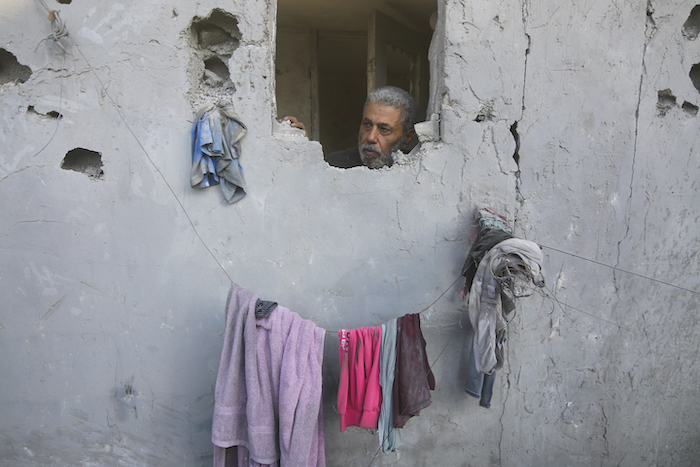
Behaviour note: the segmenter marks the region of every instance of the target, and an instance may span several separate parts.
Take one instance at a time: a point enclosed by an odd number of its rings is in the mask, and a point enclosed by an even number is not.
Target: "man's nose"
[[[367,136],[367,142],[370,143],[377,143],[378,141],[378,136],[379,132],[377,127],[373,126],[369,132]]]

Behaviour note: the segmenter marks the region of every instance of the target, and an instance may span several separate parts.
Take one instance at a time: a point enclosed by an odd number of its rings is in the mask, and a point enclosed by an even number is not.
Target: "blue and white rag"
[[[239,142],[248,129],[239,121],[231,105],[220,106],[216,105],[209,105],[198,109],[192,129],[192,154],[191,187],[196,188],[204,188],[214,185],[220,185],[224,196],[228,203],[233,203],[243,198],[246,193],[242,170],[239,160],[240,154],[240,147]]]

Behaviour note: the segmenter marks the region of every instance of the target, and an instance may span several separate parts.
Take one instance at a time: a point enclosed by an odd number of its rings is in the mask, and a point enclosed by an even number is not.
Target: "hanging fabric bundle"
[[[538,245],[533,242],[516,238],[508,231],[506,219],[491,208],[484,208],[477,211],[478,233],[465,262],[462,273],[465,277],[465,283],[461,292],[469,312],[470,321],[474,332],[467,371],[466,392],[480,400],[480,405],[489,408],[495,371],[502,367],[504,359],[507,321],[506,317],[515,310],[515,299],[530,295],[533,290],[531,283],[539,287],[544,286],[542,267],[543,255]],[[468,289],[468,295],[463,294]]]
[[[524,295],[530,281],[539,286],[545,285],[541,270],[543,256],[539,246],[530,241],[514,238],[510,238],[499,243],[488,251],[480,263],[474,278],[467,301],[470,321],[474,330],[473,350],[477,369],[480,373],[489,374],[503,366],[506,327],[506,314],[503,306],[504,296],[509,301]],[[513,293],[512,297],[506,295],[505,289]],[[503,277],[496,277],[494,271],[498,271]],[[512,264],[517,264],[516,269],[508,269]]]
[[[197,111],[192,129],[192,153],[191,184],[192,188],[204,188],[219,184],[224,196],[228,203],[235,203],[245,196],[246,190],[240,163],[240,141],[247,131],[245,126],[238,119],[231,105],[210,105],[202,107]]]

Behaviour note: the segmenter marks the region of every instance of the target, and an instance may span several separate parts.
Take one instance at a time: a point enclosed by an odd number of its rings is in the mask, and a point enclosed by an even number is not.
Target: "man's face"
[[[361,159],[364,165],[370,168],[380,168],[386,165],[392,165],[393,161],[391,154],[404,144],[403,127],[400,120],[402,110],[376,102],[370,102],[366,107],[360,127],[358,140]]]

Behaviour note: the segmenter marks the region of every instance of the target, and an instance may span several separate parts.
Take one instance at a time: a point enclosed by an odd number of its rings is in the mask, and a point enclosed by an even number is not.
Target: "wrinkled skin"
[[[358,144],[361,159],[364,165],[370,168],[379,168],[393,165],[392,153],[404,147],[411,138],[413,130],[405,133],[400,118],[403,110],[376,102],[367,103],[359,131]]]

